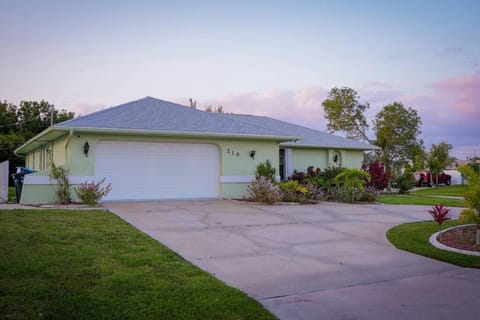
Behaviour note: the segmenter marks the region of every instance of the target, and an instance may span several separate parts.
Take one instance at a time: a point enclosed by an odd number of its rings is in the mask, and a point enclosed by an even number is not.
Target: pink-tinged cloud
[[[274,90],[267,92],[253,92],[226,96],[206,101],[199,102],[201,108],[211,105],[214,107],[221,105],[226,112],[245,114],[263,115],[290,122],[322,130],[326,127],[321,103],[327,97],[327,91],[321,87],[307,87],[299,90]]]
[[[72,111],[75,112],[75,117],[86,115],[103,109],[107,107],[106,105],[102,104],[78,104],[72,107],[67,107],[68,111]]]
[[[437,96],[445,100],[450,105],[454,106],[456,110],[461,110],[461,112],[468,114],[478,115],[480,110],[480,74],[469,76],[465,76],[452,78],[436,82],[432,86]]]

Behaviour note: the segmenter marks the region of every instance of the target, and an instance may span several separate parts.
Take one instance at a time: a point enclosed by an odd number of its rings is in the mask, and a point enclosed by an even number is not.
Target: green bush
[[[279,187],[273,184],[266,176],[261,176],[255,180],[249,185],[247,190],[249,194],[251,199],[258,202],[262,202],[268,204],[273,204],[282,200],[282,194]]]
[[[105,196],[111,191],[111,184],[104,186],[101,185],[105,182],[105,177],[97,183],[93,182],[95,181],[81,183],[79,187],[75,188],[75,191],[77,195],[82,202],[83,203],[91,206],[95,206],[100,204],[100,200]]]
[[[361,190],[356,193],[356,201],[365,202],[375,202],[379,192],[373,184],[372,186],[368,186],[363,189],[365,190]]]
[[[352,192],[351,188],[340,186],[333,186],[328,189],[329,200],[330,199],[334,201],[346,203],[350,203],[354,201],[354,199],[352,199]]]
[[[304,185],[311,184],[321,188],[326,188],[334,185],[333,179],[339,174],[345,170],[341,167],[329,167],[323,170],[323,171],[319,168],[314,168],[314,166],[309,166],[306,172],[300,171],[295,170],[292,176],[289,177],[289,180],[295,180]]]
[[[274,168],[269,160],[266,160],[266,161],[259,164],[258,165],[256,169],[256,179],[259,179],[260,177],[264,177],[268,179],[269,181],[273,182],[275,181],[276,173],[276,169]]]
[[[321,189],[316,186],[312,184],[300,185],[298,181],[292,180],[287,181],[279,183],[280,190],[282,194],[282,201],[287,202],[310,203],[316,203],[321,200],[325,200],[325,193]]]
[[[356,199],[356,193],[359,191],[363,191],[365,183],[371,178],[368,173],[359,169],[353,168],[349,168],[344,170],[333,179],[334,183],[339,186],[351,192],[351,198],[350,202],[354,202]]]
[[[413,188],[415,184],[415,180],[413,176],[410,172],[407,171],[395,179],[395,181],[399,190],[398,193],[403,194],[407,193]]]
[[[281,182],[279,185],[280,190],[282,195],[282,201],[287,202],[303,202],[305,195],[308,191],[307,187],[302,186],[297,182],[299,181],[292,180],[288,180],[290,181]]]

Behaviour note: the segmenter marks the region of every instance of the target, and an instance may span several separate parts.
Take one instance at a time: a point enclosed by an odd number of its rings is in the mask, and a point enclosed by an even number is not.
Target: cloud
[[[463,158],[476,152],[480,151],[480,127],[477,120],[480,119],[480,73],[470,75],[454,77],[437,81],[431,84],[428,91],[422,94],[406,96],[401,98],[406,105],[412,107],[418,111],[423,121],[423,135],[427,145],[446,141],[454,145],[454,154],[458,157]]]
[[[226,112],[260,115],[270,116],[281,120],[288,121],[321,130],[325,130],[326,124],[324,118],[323,109],[321,105],[322,101],[327,97],[327,91],[323,88],[318,86],[314,87],[313,86],[297,90],[274,90],[266,92],[252,92],[226,96],[208,100],[198,103],[203,107],[210,105],[214,107],[221,105]]]
[[[480,127],[477,122],[480,117],[480,72],[471,75],[467,75],[438,80],[428,85],[425,91],[413,93],[406,93],[386,83],[378,82],[368,82],[358,91],[362,101],[368,101],[371,107],[365,116],[370,122],[383,106],[398,101],[417,110],[422,120],[422,138],[427,146],[445,141],[454,146],[454,155],[462,159],[480,151]],[[326,130],[326,123],[321,103],[327,97],[328,91],[318,85],[297,90],[274,90],[267,92],[254,92],[225,96],[198,103],[203,107],[210,105],[215,106],[222,105],[226,112],[265,115],[324,131]]]
[[[108,107],[104,104],[89,104],[83,103],[81,104],[77,104],[71,107],[67,108],[68,111],[72,111],[75,112],[75,117],[81,116],[95,112],[99,111]]]

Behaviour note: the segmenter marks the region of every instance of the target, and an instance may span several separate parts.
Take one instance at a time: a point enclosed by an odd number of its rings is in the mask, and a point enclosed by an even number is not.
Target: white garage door
[[[105,177],[107,182],[112,183],[112,192],[103,200],[136,200],[198,198],[214,198],[219,196],[219,152],[216,146],[207,144],[160,143],[150,142],[115,141],[101,141],[96,145],[95,156],[95,174],[98,179]]]

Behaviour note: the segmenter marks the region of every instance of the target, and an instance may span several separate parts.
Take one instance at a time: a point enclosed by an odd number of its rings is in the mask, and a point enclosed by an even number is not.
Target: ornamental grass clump
[[[112,188],[110,183],[105,186],[102,186],[105,181],[105,177],[97,183],[93,182],[85,182],[81,183],[79,187],[75,188],[75,192],[82,203],[87,205],[94,206],[100,205],[100,200],[104,197],[110,192]]]

